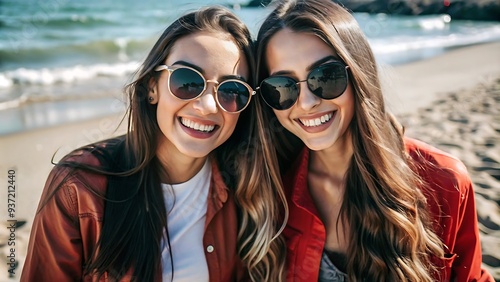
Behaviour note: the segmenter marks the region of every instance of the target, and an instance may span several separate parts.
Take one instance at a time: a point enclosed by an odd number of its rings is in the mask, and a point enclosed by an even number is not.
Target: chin
[[[204,158],[208,156],[211,152],[212,151],[188,151],[190,152],[185,152],[184,154],[190,157],[195,158]]]
[[[315,151],[319,151],[327,149],[333,146],[335,142],[332,142],[332,139],[328,139],[330,140],[309,140],[305,141],[303,140],[304,143],[310,150]]]
[[[203,158],[208,156],[213,150],[210,150],[201,148],[197,149],[193,146],[194,147],[190,147],[184,148],[180,147],[176,148],[184,155],[188,157],[195,158]]]
[[[317,144],[305,143],[305,144],[310,150],[315,151],[320,151],[325,149],[329,147],[330,146],[328,146],[324,144]]]

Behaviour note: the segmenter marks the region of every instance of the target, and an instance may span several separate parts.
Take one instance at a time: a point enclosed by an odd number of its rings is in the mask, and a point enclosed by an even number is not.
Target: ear
[[[149,91],[148,92],[148,102],[151,104],[157,104],[158,102],[158,94],[157,83],[153,77],[149,79],[148,87]]]

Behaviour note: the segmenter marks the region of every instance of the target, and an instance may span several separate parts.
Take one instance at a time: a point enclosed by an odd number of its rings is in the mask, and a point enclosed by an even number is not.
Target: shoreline
[[[19,98],[10,102],[3,103],[13,103],[13,106],[0,110],[0,120],[6,121],[0,125],[0,138],[29,131],[66,125],[105,117],[117,114],[122,114],[126,111],[127,101],[125,94],[125,86],[132,78],[128,76],[121,77],[101,77],[86,81],[80,81],[69,84],[58,84],[42,86],[25,86],[25,88],[20,87],[16,90],[24,94]]]
[[[451,50],[441,55],[424,60],[402,65],[395,66],[383,65],[381,69],[381,78],[387,108],[395,114],[401,114],[415,111],[420,108],[427,107],[447,93],[474,87],[478,84],[488,84],[500,76],[500,42],[495,42],[468,46]]]
[[[496,279],[500,279],[500,196],[500,182],[498,172],[500,168],[500,154],[497,146],[500,145],[499,104],[500,84],[500,42],[496,42],[461,48],[447,52],[437,57],[398,66],[382,66],[382,78],[387,95],[388,107],[406,127],[408,133],[460,158],[467,166],[475,185],[476,199],[483,253],[484,265]],[[0,137],[0,169],[4,172],[0,176],[0,182],[7,183],[7,170],[16,169],[16,220],[26,220],[26,225],[16,230],[16,257],[22,265],[29,237],[30,228],[47,175],[52,168],[50,161],[56,151],[55,161],[73,149],[89,143],[123,134],[126,128],[126,121],[115,131],[123,115],[116,114],[109,116],[17,133]],[[0,281],[5,281],[7,273],[4,254],[8,251],[4,244],[0,249]],[[0,247],[8,236],[6,228],[0,228]],[[5,224],[8,218],[6,212],[1,212],[0,221]],[[7,190],[2,188],[0,199],[7,199]],[[0,210],[7,211],[6,200],[0,203]],[[19,273],[14,278],[6,281],[19,281]]]

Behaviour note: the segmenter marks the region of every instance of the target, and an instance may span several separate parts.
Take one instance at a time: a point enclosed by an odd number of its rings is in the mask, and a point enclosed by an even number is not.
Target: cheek
[[[169,94],[164,92],[160,94],[158,103],[157,104],[157,112],[156,114],[157,120],[160,125],[164,125],[173,120],[176,114],[186,103],[169,96]]]
[[[355,100],[354,92],[353,91],[351,86],[349,84],[349,86],[346,91],[347,91],[346,96],[346,100],[347,108],[348,106],[350,112],[354,112]]]
[[[157,113],[158,122],[164,121],[169,118],[169,117],[172,113],[172,110],[167,103],[160,102],[159,104],[158,102]]]
[[[348,124],[351,122],[354,115],[355,101],[354,94],[352,91],[351,87],[348,87],[348,88],[342,97],[342,102],[340,106],[341,106],[344,120]]]

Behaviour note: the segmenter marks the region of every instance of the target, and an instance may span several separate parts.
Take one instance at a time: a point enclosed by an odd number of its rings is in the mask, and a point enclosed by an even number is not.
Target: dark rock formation
[[[449,14],[452,19],[491,21],[500,21],[500,0],[332,0],[343,5],[353,12],[362,12],[374,14],[379,13],[402,15],[418,15],[441,14]],[[252,0],[247,4],[252,7],[265,6],[272,1],[268,0]]]
[[[250,7],[261,7],[266,6],[272,1],[268,0],[252,0],[245,6]]]

